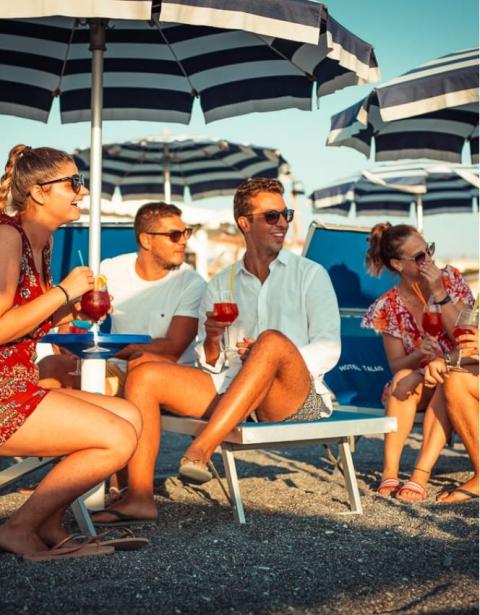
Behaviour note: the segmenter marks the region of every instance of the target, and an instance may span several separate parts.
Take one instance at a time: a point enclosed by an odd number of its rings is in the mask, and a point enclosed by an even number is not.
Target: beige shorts
[[[127,373],[127,372],[121,369],[119,365],[116,362],[108,361],[106,363],[106,372],[107,394],[114,396],[123,397],[124,395],[124,389]]]

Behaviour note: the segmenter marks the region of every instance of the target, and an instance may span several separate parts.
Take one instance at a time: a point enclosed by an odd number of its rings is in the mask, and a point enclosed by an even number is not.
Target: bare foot
[[[0,550],[13,553],[19,555],[28,555],[45,550],[47,546],[33,530],[24,528],[23,526],[18,526],[8,521],[0,527]]]
[[[40,528],[38,532],[40,538],[47,546],[52,547],[58,544],[70,536],[70,534],[61,526],[50,523],[44,523]],[[72,538],[71,545],[78,544]],[[66,546],[70,546],[70,540],[64,545]]]
[[[158,511],[154,501],[150,498],[146,499],[128,497],[128,491],[124,498],[116,502],[109,508],[129,517],[130,519],[147,520],[156,521],[158,517]],[[119,521],[119,517],[108,512],[109,509],[92,515],[93,522],[107,523]]]

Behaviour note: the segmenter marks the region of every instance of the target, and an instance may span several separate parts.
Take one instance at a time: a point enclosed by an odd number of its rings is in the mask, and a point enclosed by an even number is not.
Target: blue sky
[[[290,163],[294,175],[304,182],[307,194],[322,185],[372,165],[362,154],[348,148],[328,148],[324,146],[330,123],[330,116],[359,100],[369,92],[372,86],[350,87],[319,100],[319,108],[311,112],[293,110],[249,115],[205,124],[199,109],[195,110],[192,122],[188,125],[141,122],[104,122],[103,142],[132,139],[158,134],[167,129],[173,134],[197,134],[278,148]],[[449,0],[329,0],[328,5],[331,15],[353,32],[374,46],[381,71],[381,82],[392,78],[415,66],[445,54],[478,45],[478,5],[476,0],[458,0],[454,4]],[[60,125],[58,108],[54,107],[47,125],[9,116],[0,116],[0,159],[5,162],[10,147],[21,142],[34,146],[47,145],[67,150],[89,146],[90,128],[88,123]],[[478,251],[478,218],[474,222],[471,214],[459,214],[455,216],[440,215],[425,218],[425,234],[429,240],[436,240],[441,256],[474,256]],[[199,205],[223,207],[228,206],[229,199],[219,198],[202,201]],[[311,216],[306,202],[302,206],[303,227],[310,221]],[[329,215],[324,218],[325,222],[345,223],[345,218]],[[358,224],[369,225],[378,219],[360,218]]]

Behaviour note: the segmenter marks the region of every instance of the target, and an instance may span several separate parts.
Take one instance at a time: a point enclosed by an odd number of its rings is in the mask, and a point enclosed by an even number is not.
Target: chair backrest
[[[335,394],[340,404],[377,408],[381,406],[381,397],[384,386],[391,377],[384,350],[382,337],[371,330],[361,328],[360,324],[366,308],[379,296],[395,284],[395,277],[388,272],[377,278],[370,276],[365,267],[365,257],[368,245],[366,240],[371,229],[362,227],[323,225],[312,223],[309,229],[303,255],[324,266],[330,275],[340,306],[342,350],[338,365],[325,376],[325,381]]]
[[[55,282],[59,282],[74,267],[80,265],[78,250],[82,253],[85,263],[88,259],[88,246],[89,230],[88,226],[74,224],[61,227],[55,232],[52,259],[52,274]],[[102,224],[101,233],[101,259],[113,257],[124,253],[135,252],[137,248],[132,223],[124,224]]]
[[[370,329],[360,328],[361,315],[343,315],[341,319],[341,333],[342,349],[339,361],[335,368],[325,375],[325,382],[335,394],[338,402],[343,405],[352,405],[373,408],[381,408],[381,398],[384,387],[392,375],[387,362],[384,350],[382,337]]]
[[[340,310],[360,309],[365,310],[373,301],[396,283],[395,277],[389,272],[385,272],[378,278],[371,276],[367,271],[365,265],[365,257],[368,246],[367,241],[370,229],[365,227],[322,225],[312,222],[308,232],[304,250],[304,256],[322,265],[329,273],[338,299]]]

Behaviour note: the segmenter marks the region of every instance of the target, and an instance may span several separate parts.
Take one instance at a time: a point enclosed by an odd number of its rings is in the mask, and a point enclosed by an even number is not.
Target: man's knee
[[[172,364],[167,362],[151,362],[139,365],[127,373],[125,385],[125,396],[128,400],[145,394],[158,396],[159,393],[165,385],[168,385],[169,379],[169,371],[172,367]],[[173,364],[173,367],[177,368],[179,367]]]
[[[291,340],[278,330],[270,329],[261,333],[256,340],[256,344],[267,347],[272,348],[278,351],[289,348],[293,346]]]
[[[454,407],[457,400],[461,395],[461,391],[462,392],[466,390],[466,374],[462,372],[450,371],[447,377],[445,378],[443,386],[445,396],[447,404],[450,408]]]

